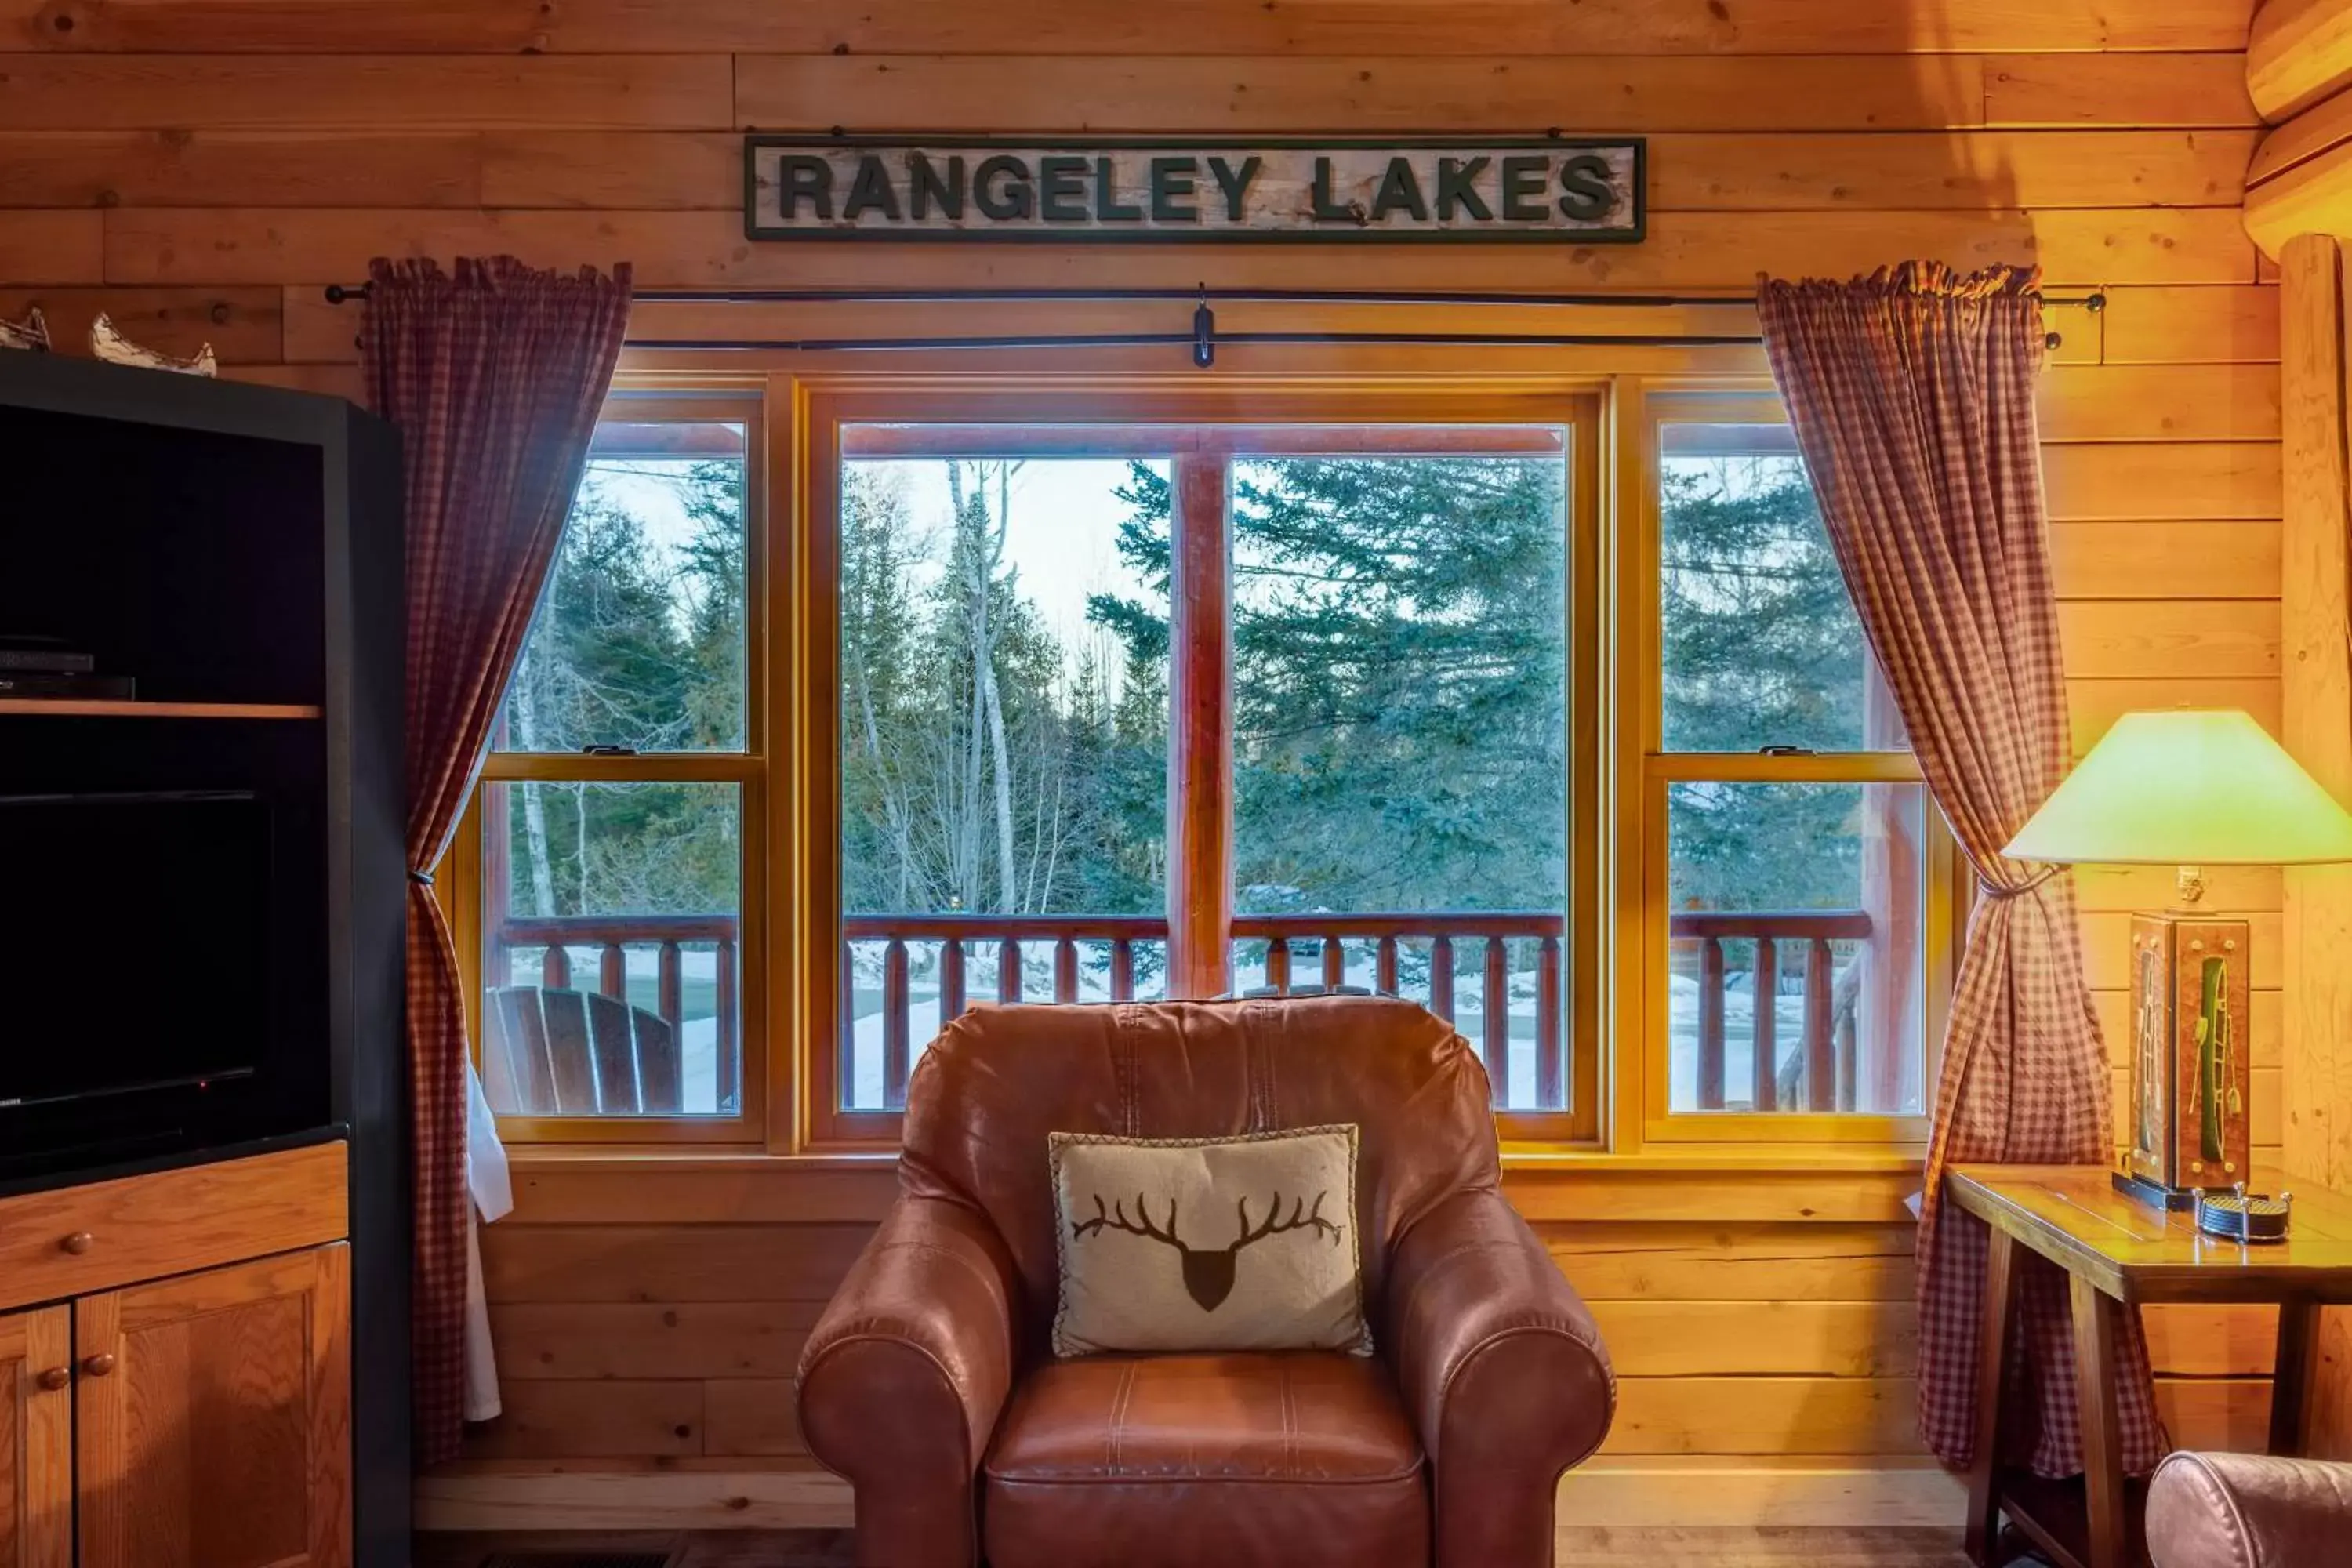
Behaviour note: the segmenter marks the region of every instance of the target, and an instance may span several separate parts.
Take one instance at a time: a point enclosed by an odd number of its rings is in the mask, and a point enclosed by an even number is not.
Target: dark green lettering
[[[1561,213],[1572,220],[1593,223],[1606,218],[1616,204],[1608,161],[1594,153],[1581,153],[1564,159],[1559,174],[1563,194],[1558,205]]]
[[[798,217],[801,200],[807,197],[818,218],[829,221],[835,216],[832,197],[833,171],[826,159],[814,154],[785,154],[779,161],[777,182],[781,217],[787,222]]]
[[[1404,209],[1417,221],[1428,222],[1429,210],[1409,160],[1397,155],[1389,161],[1372,203],[1371,218],[1374,223],[1381,222],[1391,210]]]
[[[1096,217],[1098,222],[1140,222],[1144,215],[1140,205],[1118,204],[1117,200],[1117,163],[1112,156],[1098,156],[1096,160]]]
[[[1475,187],[1475,181],[1486,168],[1491,159],[1482,155],[1464,160],[1443,156],[1438,163],[1436,212],[1439,222],[1452,222],[1458,205],[1475,222],[1491,222],[1494,214]]]
[[[844,220],[853,222],[869,209],[879,210],[887,220],[896,224],[902,216],[898,196],[881,158],[874,153],[862,156],[843,208]]]
[[[1191,157],[1154,157],[1150,163],[1150,207],[1153,221],[1162,223],[1199,223],[1200,210],[1187,199],[1194,194],[1197,160]]]
[[[1363,214],[1354,207],[1336,205],[1332,198],[1331,184],[1333,172],[1330,160],[1327,155],[1316,158],[1310,191],[1312,213],[1317,222],[1362,222]]]
[[[1028,218],[1033,212],[1033,192],[1028,166],[1023,159],[1007,154],[995,154],[982,161],[975,169],[972,181],[973,202],[983,216],[995,221]]]
[[[1247,190],[1262,169],[1263,158],[1256,155],[1247,156],[1237,172],[1221,157],[1212,155],[1209,160],[1211,171],[1225,198],[1228,220],[1237,225],[1244,221]]]
[[[919,221],[927,217],[935,204],[943,218],[961,221],[966,199],[966,163],[961,154],[950,156],[944,183],[928,155],[917,152],[910,158],[910,210],[912,218]]]
[[[1541,155],[1506,156],[1501,162],[1502,213],[1507,222],[1540,222],[1547,217],[1542,188],[1549,160]]]
[[[1087,216],[1084,203],[1083,177],[1087,160],[1075,156],[1050,155],[1040,158],[1038,174],[1041,217],[1049,222],[1083,222]]]

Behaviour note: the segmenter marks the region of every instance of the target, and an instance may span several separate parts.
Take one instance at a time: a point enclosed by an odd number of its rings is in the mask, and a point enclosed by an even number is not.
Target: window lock
[[[616,744],[590,744],[580,747],[581,754],[600,757],[631,757],[638,755],[637,750],[631,746]]]
[[[1769,757],[1794,757],[1811,756],[1819,754],[1814,748],[1799,745],[1777,744],[1768,744],[1759,748],[1759,754]]]

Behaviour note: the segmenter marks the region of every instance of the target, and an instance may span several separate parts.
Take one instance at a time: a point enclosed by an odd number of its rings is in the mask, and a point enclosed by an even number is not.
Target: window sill
[[[1504,1153],[1504,1191],[1528,1219],[1544,1223],[1910,1224],[1906,1200],[1920,1189],[1922,1152],[1905,1146],[1858,1148],[1721,1146],[1700,1151],[1631,1153],[1509,1148]],[[824,1153],[793,1156],[651,1146],[520,1145],[509,1149],[517,1205],[509,1224],[870,1224],[886,1213],[898,1188],[896,1156],[886,1153]]]

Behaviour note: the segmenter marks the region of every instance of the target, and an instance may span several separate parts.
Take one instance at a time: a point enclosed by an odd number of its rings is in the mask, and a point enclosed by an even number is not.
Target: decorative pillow
[[[1355,1201],[1358,1128],[1351,1124],[1222,1139],[1143,1140],[1058,1131],[1048,1136],[1056,1209],[1061,1287],[1052,1346],[1061,1357],[1110,1352],[1322,1349],[1370,1354],[1373,1346],[1363,1312]]]

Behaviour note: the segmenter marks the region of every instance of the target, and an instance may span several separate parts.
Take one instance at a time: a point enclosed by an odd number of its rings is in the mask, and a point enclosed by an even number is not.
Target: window
[[[1575,809],[1594,807],[1570,765],[1571,682],[1593,664],[1571,655],[1576,538],[1592,536],[1595,401],[1573,396],[1515,403],[1507,420],[1301,419],[1249,424],[1101,424],[1101,408],[1006,420],[982,397],[931,421],[817,415],[832,447],[812,468],[833,484],[812,514],[836,516],[835,550],[833,647],[839,855],[835,1038],[814,1089],[834,1133],[882,1131],[939,1020],[980,997],[1064,1002],[1345,986],[1406,994],[1453,1017],[1489,1061],[1498,1110],[1558,1137],[1593,1117],[1594,1070],[1570,1062],[1571,1025],[1595,1009],[1594,986],[1574,983],[1573,900]]]
[[[1769,398],[1654,396],[1646,426],[1652,502],[1639,571],[1651,651],[1636,663],[1645,726],[1639,804],[1646,923],[1641,996],[1651,1049],[1645,1108],[1651,1138],[1838,1135],[1830,1117],[1906,1131],[1924,1112],[1929,978],[1948,860],[1892,699],[1852,607],[1790,431]]]
[[[479,1045],[486,1091],[498,1112],[572,1127],[569,1135],[636,1137],[656,1121],[690,1136],[741,1136],[755,1123],[761,1064],[743,1047],[761,989],[746,927],[757,910],[763,765],[751,649],[758,646],[756,405],[617,395],[608,405],[507,696],[478,799]]]

